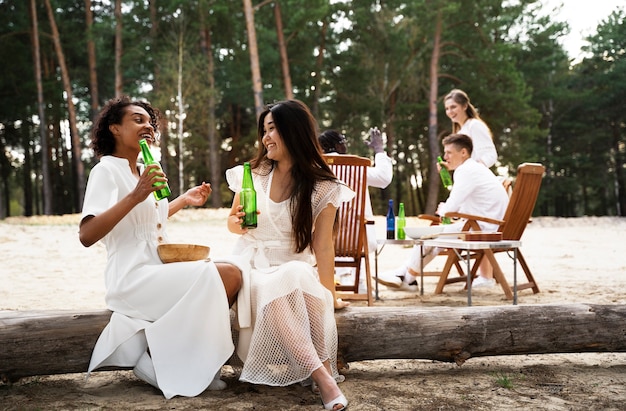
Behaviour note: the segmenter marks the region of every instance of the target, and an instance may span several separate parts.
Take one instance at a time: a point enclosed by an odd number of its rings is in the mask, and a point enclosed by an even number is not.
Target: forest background
[[[624,215],[626,208],[626,28],[624,8],[618,8],[603,20],[586,40],[585,57],[574,62],[559,42],[569,29],[567,22],[558,20],[558,12],[535,0],[88,0],[0,0],[0,134],[0,216],[80,213],[88,172],[98,160],[89,148],[89,133],[93,118],[108,99],[124,94],[149,101],[165,113],[160,142],[161,160],[175,195],[204,180],[214,188],[207,208],[229,207],[232,197],[223,178],[225,170],[250,158],[255,151],[257,114],[264,104],[288,98],[302,99],[312,110],[321,129],[334,128],[347,135],[351,154],[371,155],[364,143],[369,128],[376,126],[385,132],[388,152],[394,160],[394,180],[388,188],[371,190],[375,214],[385,213],[387,198],[405,203],[407,215],[434,212],[437,203],[445,198],[434,163],[441,150],[441,139],[452,129],[443,109],[442,97],[455,87],[466,91],[493,132],[499,158],[493,172],[513,177],[520,162],[539,162],[547,167],[535,214],[545,216]]]

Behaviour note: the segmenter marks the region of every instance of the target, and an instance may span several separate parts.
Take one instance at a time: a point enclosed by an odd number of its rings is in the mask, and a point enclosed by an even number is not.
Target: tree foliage
[[[623,215],[626,206],[625,121],[621,101],[626,93],[626,32],[624,9],[618,9],[605,19],[588,39],[585,59],[571,62],[560,43],[569,25],[553,17],[538,0],[421,0],[417,1],[395,0],[253,0],[263,99],[266,103],[286,98],[275,7],[279,4],[293,96],[311,106],[321,129],[336,128],[348,137],[350,153],[367,156],[371,154],[363,143],[370,127],[378,126],[386,133],[388,153],[394,158],[394,181],[386,190],[370,189],[376,213],[384,213],[387,198],[405,202],[408,215],[434,211],[432,206],[446,197],[432,168],[442,139],[452,129],[440,99],[454,87],[466,91],[493,133],[500,157],[494,172],[513,174],[521,162],[541,162],[548,167],[536,212],[546,216]],[[81,161],[87,173],[97,160],[88,148],[93,96],[100,105],[115,95],[115,75],[120,74],[124,94],[150,101],[167,115],[161,134],[162,161],[175,193],[201,181],[212,182],[215,198],[211,206],[228,206],[232,197],[222,178],[225,169],[249,159],[256,149],[256,122],[248,39],[242,1],[213,0],[122,0],[122,55],[119,74],[115,72],[115,21],[113,0],[91,0],[94,24],[87,31],[85,2],[50,0],[68,69],[81,147]],[[77,155],[71,150],[70,116],[52,33],[43,2],[37,2],[42,85],[45,104],[45,122],[39,119],[31,21],[27,1],[0,0],[0,52],[5,63],[0,69],[0,216],[44,213],[44,208],[58,214],[78,212],[75,172],[71,166]],[[88,38],[94,40],[97,93],[90,86]],[[53,198],[44,199],[42,158],[47,159]],[[431,90],[436,90],[436,113],[429,107]]]

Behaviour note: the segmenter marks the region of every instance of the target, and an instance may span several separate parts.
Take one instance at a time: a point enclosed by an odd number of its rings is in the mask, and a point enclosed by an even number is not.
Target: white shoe
[[[398,290],[405,291],[419,291],[419,286],[416,279],[411,282],[412,283],[406,283],[408,282],[404,281]],[[406,277],[403,279],[406,280]]]
[[[473,281],[472,284],[472,288],[490,288],[495,286],[495,280],[492,278],[486,278],[481,276],[477,276]]]
[[[154,366],[150,357],[147,352],[143,352],[145,353],[141,356],[133,370],[133,372],[138,378],[154,387],[159,388],[156,377]]]
[[[208,390],[213,391],[217,391],[225,389],[227,386],[226,382],[225,382],[220,379],[221,373],[221,369],[220,367],[214,377],[214,378],[208,387]]]
[[[405,265],[394,270],[384,272],[379,275],[377,279],[377,282],[386,286],[392,288],[398,289],[402,287],[404,281],[403,281],[407,273],[407,268]]]

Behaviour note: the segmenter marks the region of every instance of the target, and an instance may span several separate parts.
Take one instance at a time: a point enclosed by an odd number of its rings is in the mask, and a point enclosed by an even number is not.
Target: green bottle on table
[[[404,205],[401,201],[399,204],[399,208],[397,222],[397,239],[401,240],[405,240],[406,238],[405,228],[406,226],[406,221]]]
[[[242,188],[240,195],[240,203],[243,207],[245,214],[243,218],[242,228],[252,229],[257,227],[257,205],[256,192],[254,188],[251,170],[250,162],[244,162],[244,170]]]
[[[158,161],[154,160],[146,139],[141,139],[139,142],[141,148],[142,154],[143,159],[146,166],[154,164],[158,165],[159,169],[161,169],[161,166]],[[171,195],[171,191],[167,182],[155,182],[152,187],[160,187],[160,189],[153,192],[154,196],[157,200],[161,200]]]

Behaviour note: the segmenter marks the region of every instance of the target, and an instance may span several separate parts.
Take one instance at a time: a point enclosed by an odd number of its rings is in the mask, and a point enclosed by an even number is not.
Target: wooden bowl
[[[202,260],[208,258],[210,247],[201,245],[189,244],[159,244],[157,247],[157,251],[160,258],[163,263],[193,261]]]

